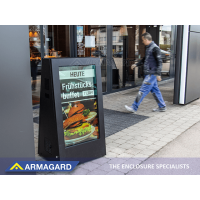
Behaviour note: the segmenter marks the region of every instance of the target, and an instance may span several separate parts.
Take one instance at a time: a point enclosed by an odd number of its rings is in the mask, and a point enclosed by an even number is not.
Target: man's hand
[[[137,65],[135,64],[134,64],[131,66],[132,71]]]
[[[157,76],[157,81],[161,81],[161,79],[162,81],[161,76]]]

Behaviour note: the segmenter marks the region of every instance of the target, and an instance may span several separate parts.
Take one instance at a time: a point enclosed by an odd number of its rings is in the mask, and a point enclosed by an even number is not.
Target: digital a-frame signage
[[[76,160],[81,163],[104,156],[106,154],[105,141],[104,116],[103,111],[102,85],[101,78],[101,67],[99,58],[53,58],[49,59],[43,59],[41,82],[40,106],[38,154],[50,160],[66,160],[71,161]]]

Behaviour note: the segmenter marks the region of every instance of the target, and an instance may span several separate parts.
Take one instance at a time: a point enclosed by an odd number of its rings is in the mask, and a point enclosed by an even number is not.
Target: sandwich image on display
[[[65,140],[70,140],[85,136],[91,133],[92,129],[92,127],[90,123],[86,123],[88,122],[85,120],[84,112],[86,112],[85,108],[83,104],[78,104],[74,106],[73,106],[70,110],[68,114],[68,118],[63,122],[64,136]]]
[[[79,114],[83,114],[83,112],[85,109],[84,105],[80,103],[77,104],[71,108],[68,114],[68,116],[69,118],[73,116],[74,115]]]

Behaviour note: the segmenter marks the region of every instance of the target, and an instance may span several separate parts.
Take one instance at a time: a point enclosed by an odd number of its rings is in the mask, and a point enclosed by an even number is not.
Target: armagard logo
[[[17,163],[16,163],[9,169],[12,170],[25,170]]]
[[[33,172],[50,171],[72,171],[76,166],[79,162],[80,161],[17,161],[13,163],[4,171],[9,172]]]

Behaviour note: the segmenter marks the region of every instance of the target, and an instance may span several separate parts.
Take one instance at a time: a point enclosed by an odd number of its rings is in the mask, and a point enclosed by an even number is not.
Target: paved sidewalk
[[[158,152],[151,157],[156,158],[200,158],[200,122],[198,122],[190,128],[183,133],[173,141],[169,144],[167,145]]]
[[[40,174],[47,174],[52,175],[56,174],[77,175],[116,175],[123,175],[128,174],[131,169],[111,169],[109,164],[120,164],[124,163],[139,164],[153,155],[188,129],[200,120],[200,100],[197,100],[185,106],[177,105],[173,105],[172,101],[173,99],[173,80],[168,80],[159,84],[168,110],[162,113],[152,112],[152,109],[158,106],[150,93],[143,101],[137,113],[140,115],[149,116],[149,118],[114,134],[106,138],[106,156],[77,166],[76,169],[71,172],[62,172],[37,173]],[[122,112],[127,112],[124,106],[125,104],[130,105],[132,104],[137,94],[139,88],[134,88],[132,89],[103,96],[104,108],[115,110]],[[38,124],[34,123],[34,131],[36,155],[36,160],[43,160],[37,153]],[[33,116],[38,117],[38,109],[33,110]]]

